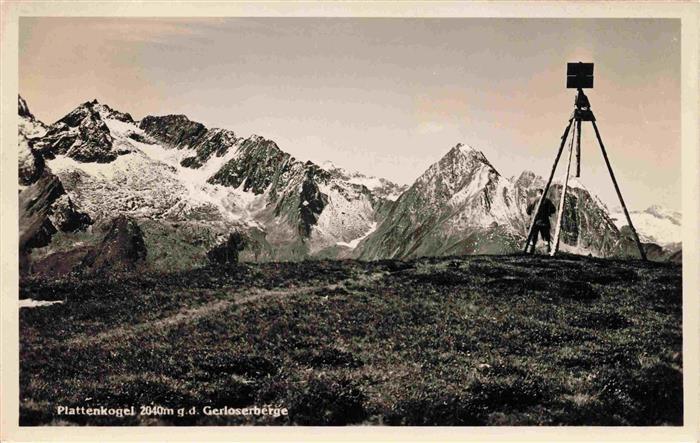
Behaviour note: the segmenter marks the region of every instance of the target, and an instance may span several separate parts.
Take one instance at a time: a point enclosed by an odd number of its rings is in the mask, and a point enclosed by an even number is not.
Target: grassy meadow
[[[427,258],[405,261],[308,261],[293,263],[241,264],[235,267],[209,267],[171,274],[125,275],[103,278],[21,281],[21,298],[65,301],[57,305],[20,309],[20,425],[430,425],[681,425],[682,417],[681,266],[673,264],[563,256],[556,259],[513,255]],[[57,406],[117,407],[148,405],[161,407],[162,414],[123,417],[58,415]],[[288,416],[209,416],[201,413],[203,407],[241,407],[271,405],[288,408]],[[168,413],[168,408],[197,407],[197,413],[181,417]]]

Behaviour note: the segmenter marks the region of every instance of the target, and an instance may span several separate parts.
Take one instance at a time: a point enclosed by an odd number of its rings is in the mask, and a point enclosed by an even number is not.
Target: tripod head
[[[583,90],[579,88],[576,96],[575,103],[576,108],[581,109],[590,109],[590,103],[587,97],[584,93]]]
[[[577,122],[584,121],[596,121],[591,109],[590,103],[587,96],[586,96],[581,88],[579,88],[575,99],[575,105],[574,118]]]

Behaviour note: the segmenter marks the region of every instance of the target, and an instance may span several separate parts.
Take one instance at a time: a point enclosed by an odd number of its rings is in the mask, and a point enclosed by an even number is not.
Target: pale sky
[[[680,21],[672,19],[500,19],[478,18],[426,19],[373,18],[234,18],[194,19],[88,18],[25,18],[20,19],[19,90],[38,119],[51,124],[82,102],[95,98],[138,119],[148,115],[183,114],[210,127],[229,128],[241,136],[257,134],[274,140],[282,149],[303,160],[323,161],[403,183],[410,183],[459,141],[481,149],[497,170],[507,177],[528,169],[547,177],[562,133],[573,108],[574,91],[565,89],[566,62],[579,60],[595,62],[595,89],[587,91],[625,200],[631,209],[643,209],[654,203],[681,210],[680,145]],[[613,208],[618,202],[589,122],[584,124],[582,140],[582,182]]]

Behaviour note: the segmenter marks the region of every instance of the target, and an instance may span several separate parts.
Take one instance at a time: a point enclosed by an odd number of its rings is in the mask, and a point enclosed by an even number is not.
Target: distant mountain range
[[[118,268],[180,269],[205,263],[207,252],[225,242],[231,232],[240,232],[246,240],[240,259],[260,261],[297,260],[309,258],[405,258],[429,255],[508,253],[520,250],[530,221],[524,210],[528,200],[543,183],[542,178],[527,170],[516,178],[503,178],[480,150],[458,143],[409,187],[323,163],[303,162],[280,149],[275,142],[260,136],[242,137],[227,129],[209,128],[182,115],[148,116],[139,121],[96,100],[82,104],[54,124],[46,125],[36,119],[20,96],[19,113],[20,252],[23,272],[51,275],[90,270],[109,251],[108,265]],[[616,215],[612,215],[584,186],[574,185],[566,200],[561,250],[597,256],[635,256],[634,245]],[[633,214],[637,227],[656,259],[666,259],[680,250],[680,216],[657,208]],[[663,230],[646,218],[661,215]],[[562,186],[555,185],[550,196],[556,202]]]
[[[654,205],[642,211],[632,211],[630,215],[636,228],[641,236],[642,241],[653,243],[666,247],[680,247],[682,239],[682,217],[680,212],[669,210],[658,205]],[[627,225],[627,221],[624,214],[621,209],[615,209],[611,215],[616,225],[620,228]]]

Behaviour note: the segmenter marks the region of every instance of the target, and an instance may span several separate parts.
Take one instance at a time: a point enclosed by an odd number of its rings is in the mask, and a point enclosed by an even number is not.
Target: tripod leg
[[[567,126],[562,137],[560,146],[556,157],[547,183],[540,198],[536,207],[534,211],[527,238],[525,244],[524,252],[527,253],[527,249],[534,232],[534,224],[537,213],[538,213],[543,200],[547,193],[550,186],[565,144],[571,127],[573,122],[573,116],[569,121]]]
[[[576,119],[576,136],[577,140],[576,145],[576,160],[577,164],[576,173],[576,177],[580,177],[581,155],[581,119]]]
[[[571,143],[569,149],[569,153],[567,166],[564,183],[562,188],[562,192],[558,210],[553,247],[549,252],[550,256],[554,256],[558,250],[561,228],[563,217],[565,199],[567,191],[572,158],[574,143],[574,138],[572,134]],[[574,132],[577,132],[578,125],[574,127]],[[577,141],[581,141],[577,133]]]
[[[642,260],[646,261],[647,258],[642,246],[635,228],[634,227],[620,190],[616,180],[610,163],[601,137],[595,121],[593,119],[592,124],[605,161],[608,169],[617,194],[621,204],[629,226],[633,234],[634,239],[637,245]]]

